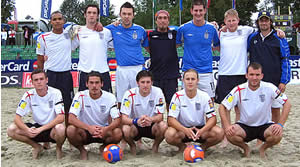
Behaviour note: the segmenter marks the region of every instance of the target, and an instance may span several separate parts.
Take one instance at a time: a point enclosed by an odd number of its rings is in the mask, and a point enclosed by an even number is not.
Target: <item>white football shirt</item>
[[[113,119],[120,117],[119,111],[116,104],[117,104],[115,96],[111,93],[102,90],[102,95],[97,99],[92,99],[89,94],[89,90],[85,90],[77,93],[74,98],[69,113],[71,113],[78,117],[79,120],[89,125],[109,126],[109,116]]]
[[[169,114],[167,115],[176,118],[182,125],[186,127],[201,126],[205,125],[205,118],[210,118],[216,115],[214,108],[214,105],[210,97],[207,93],[197,89],[197,93],[195,97],[191,98],[189,98],[186,94],[185,89],[179,91],[174,94],[170,103]]]
[[[47,61],[45,61],[44,65],[44,69],[53,71],[58,72],[68,71],[71,70],[71,64],[72,66],[71,57],[71,51],[72,53],[71,45],[72,43],[68,31],[63,31],[63,33],[61,34],[56,34],[51,31],[51,32],[46,33],[39,36],[37,42],[36,54],[48,57]]]
[[[61,93],[58,89],[48,86],[48,90],[46,95],[42,97],[40,97],[37,93],[35,89],[32,89],[26,92],[19,103],[16,113],[22,117],[26,115],[31,111],[32,111],[33,119],[35,122],[41,125],[45,125],[52,121],[59,114],[64,114],[64,110],[63,101]]]
[[[270,83],[261,81],[260,86],[257,90],[253,91],[248,87],[248,82],[237,86],[230,92],[222,102],[223,105],[229,110],[233,108],[233,107],[237,105],[240,111],[240,119],[238,122],[245,124],[249,126],[259,126],[267,123],[271,123],[271,106],[274,100],[275,100],[281,104],[284,104],[287,100],[287,96],[281,93],[279,89],[274,85]]]
[[[99,32],[92,30],[89,29],[85,26],[83,26],[79,29],[77,37],[73,40],[73,49],[78,47],[79,46],[80,47],[79,51],[79,55],[78,70],[88,73],[92,71],[97,71],[101,73],[103,73],[109,71],[109,69],[107,61],[107,48],[111,48],[112,42],[112,37],[111,32],[107,28],[103,28],[103,31]]]
[[[160,114],[164,113],[165,107],[165,99],[161,89],[157,87],[153,86],[152,85],[151,90],[149,95],[145,97],[141,96],[139,92],[139,87],[136,87],[126,91],[123,97],[121,107],[121,113],[127,115],[131,118],[139,118],[144,115],[146,115],[150,117],[154,116],[156,114]]]
[[[255,30],[251,27],[247,26],[238,26],[237,30],[234,32],[228,32],[230,31],[220,33],[220,60],[219,64],[218,73],[220,75],[245,75],[246,73],[246,69],[248,64],[247,53],[247,42],[248,36]]]

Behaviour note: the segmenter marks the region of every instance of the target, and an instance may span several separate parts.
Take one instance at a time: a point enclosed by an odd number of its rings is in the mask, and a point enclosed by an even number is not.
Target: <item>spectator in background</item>
[[[16,32],[17,31],[13,30],[13,28],[10,28],[10,30],[8,32],[9,39],[8,37],[9,41],[8,39],[9,45],[15,45]]]
[[[23,35],[24,39],[24,43],[25,47],[28,45],[30,45],[30,41],[31,33],[28,27],[26,26],[25,25]]]
[[[1,44],[2,46],[6,46],[7,37],[7,33],[5,28],[2,28],[1,33]]]

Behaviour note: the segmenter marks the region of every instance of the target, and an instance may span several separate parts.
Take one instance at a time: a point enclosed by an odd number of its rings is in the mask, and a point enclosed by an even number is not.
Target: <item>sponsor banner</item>
[[[109,0],[100,0],[100,16],[108,17],[109,15],[109,8],[110,4]]]
[[[1,76],[1,87],[21,87],[22,80],[22,76],[21,74],[23,73],[18,72],[15,72],[11,73],[2,73]]]
[[[41,5],[41,18],[48,19],[50,19],[51,13],[52,0],[42,0]]]

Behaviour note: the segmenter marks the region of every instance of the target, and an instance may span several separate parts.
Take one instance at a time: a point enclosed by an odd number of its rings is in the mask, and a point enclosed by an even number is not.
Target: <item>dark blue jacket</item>
[[[255,32],[251,34],[248,38],[248,50],[250,54],[250,63],[256,62],[262,65],[263,69],[264,76],[263,81],[270,82],[277,86],[281,83],[286,84],[290,81],[291,68],[289,62],[290,52],[288,42],[283,38],[279,38],[276,31],[272,30],[271,34],[263,40],[259,32]]]

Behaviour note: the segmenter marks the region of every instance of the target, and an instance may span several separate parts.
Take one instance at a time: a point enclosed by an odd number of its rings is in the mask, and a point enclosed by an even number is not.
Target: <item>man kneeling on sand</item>
[[[92,72],[87,75],[86,87],[87,85],[88,90],[81,91],[76,94],[74,98],[70,109],[69,116],[69,125],[67,129],[67,137],[70,143],[77,148],[80,152],[80,159],[84,160],[88,160],[88,155],[87,151],[84,146],[93,143],[104,143],[100,147],[100,152],[102,152],[105,146],[112,143],[119,143],[122,138],[122,132],[120,128],[119,128],[121,121],[119,110],[117,108],[117,102],[115,96],[111,93],[101,90],[101,88],[103,85],[103,81],[101,77],[99,72]]]
[[[47,86],[48,80],[47,76],[45,72],[39,69],[32,71],[31,78],[34,88],[26,92],[23,96],[19,104],[17,109],[16,114],[14,121],[8,128],[7,132],[8,136],[12,138],[21,142],[27,143],[33,147],[32,155],[34,159],[37,159],[39,154],[42,150],[42,146],[38,142],[51,142],[56,143],[56,155],[58,159],[62,158],[62,146],[65,140],[65,127],[63,123],[64,121],[64,109],[62,96],[59,90],[49,86]],[[32,110],[33,119],[35,122],[34,124],[30,123],[23,123],[22,117],[26,115]]]
[[[262,66],[257,63],[251,63],[247,69],[246,78],[249,80],[246,83],[239,85],[232,90],[222,102],[220,105],[219,110],[222,122],[224,126],[226,137],[231,143],[242,148],[244,152],[244,156],[249,157],[250,155],[250,147],[245,143],[255,139],[259,139],[265,142],[260,148],[259,150],[261,158],[265,158],[265,150],[280,142],[282,136],[284,124],[287,119],[291,106],[286,95],[280,92],[280,90],[274,85],[270,83],[261,81],[263,77]],[[283,104],[283,110],[279,122],[275,123],[271,121],[271,106],[274,100],[282,104]],[[231,125],[226,115],[229,110],[237,105],[240,111],[240,119],[236,124]]]
[[[188,69],[190,70],[185,71],[183,77],[184,89],[175,93],[172,98],[170,105],[168,117],[168,124],[169,126],[165,134],[166,142],[179,148],[179,152],[184,150],[186,146],[185,143],[194,141],[195,142],[202,143],[201,147],[205,150],[208,148],[221,142],[224,136],[224,132],[222,128],[218,127],[216,124],[217,121],[215,112],[213,102],[210,97],[206,92],[199,90],[197,84],[199,80],[198,76],[198,72],[192,69]]]

